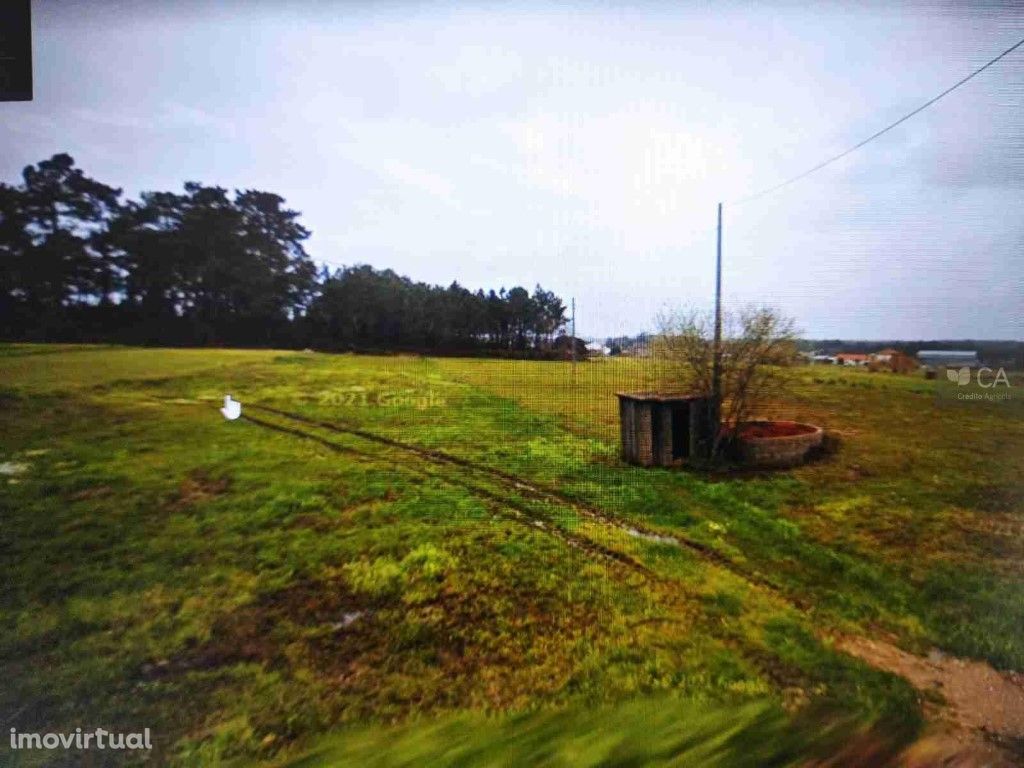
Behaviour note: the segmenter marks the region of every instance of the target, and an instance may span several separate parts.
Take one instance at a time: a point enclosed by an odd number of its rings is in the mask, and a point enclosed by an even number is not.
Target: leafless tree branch
[[[723,315],[723,332],[721,370],[722,392],[721,429],[715,440],[714,453],[718,451],[721,434],[731,435],[767,400],[780,394],[786,380],[781,374],[782,369],[795,361],[797,332],[794,321],[768,306],[749,306]],[[660,314],[658,320],[659,334],[655,342],[655,353],[662,361],[672,389],[685,389],[696,395],[712,396],[712,373],[714,360],[713,315],[691,309]]]

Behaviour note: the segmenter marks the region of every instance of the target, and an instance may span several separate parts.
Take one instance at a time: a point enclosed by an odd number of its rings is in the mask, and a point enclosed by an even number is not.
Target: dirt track
[[[905,753],[903,765],[912,768],[943,766],[951,768],[1011,767],[1022,763],[1011,754],[1024,736],[1024,680],[1021,675],[1001,672],[982,662],[960,659],[934,651],[927,657],[916,656],[882,640],[874,640],[863,637],[843,637],[836,642],[838,648],[876,667],[903,677],[923,693],[939,694],[945,705],[931,704],[925,708],[932,726],[928,734]]]
[[[898,764],[906,768],[1010,768],[1022,764],[1019,753],[1024,735],[1024,676],[999,672],[983,662],[959,659],[935,652],[927,657],[916,656],[884,640],[846,635],[835,642],[837,648],[877,668],[901,676],[930,699],[940,698],[945,704],[931,703],[924,707],[930,724],[927,733],[901,756]],[[445,464],[499,485],[504,490],[533,501],[557,504],[632,536],[676,544],[766,590],[787,603],[806,611],[807,605],[781,592],[773,583],[736,565],[723,555],[698,542],[621,521],[599,509],[548,486],[444,452],[413,445],[362,430],[325,422],[268,406],[249,404],[245,407],[268,413],[303,425],[372,442],[392,450],[413,454],[431,464]],[[557,537],[570,547],[660,580],[652,571],[630,556],[572,533],[537,514],[528,505],[467,480],[420,469],[416,472],[469,490],[518,522]],[[316,442],[331,450],[374,462],[380,462],[382,455],[339,444],[302,429],[244,416],[251,424]]]
[[[332,432],[356,437],[395,449],[411,453],[428,461],[455,466],[472,473],[482,474],[506,487],[508,490],[542,502],[549,502],[570,508],[579,514],[634,537],[676,545],[689,550],[718,566],[728,570],[748,582],[771,592],[781,599],[804,611],[809,605],[790,596],[782,596],[779,587],[767,579],[742,568],[721,553],[699,542],[680,536],[652,530],[636,522],[625,522],[586,502],[582,501],[549,486],[438,450],[425,448],[359,429],[322,421],[261,404],[250,404],[245,407],[262,411],[300,423]],[[291,433],[308,437],[312,436],[297,430],[286,428]],[[508,497],[498,497],[499,502],[509,504]],[[625,557],[614,550],[607,550],[618,558]],[[465,486],[476,492],[484,492],[476,486]],[[653,575],[645,567],[635,564],[649,575]],[[444,481],[452,482],[446,475]]]

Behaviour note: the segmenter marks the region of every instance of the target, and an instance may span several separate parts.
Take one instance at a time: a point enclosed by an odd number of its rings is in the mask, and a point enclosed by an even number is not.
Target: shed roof
[[[642,392],[617,392],[616,396],[621,399],[643,402],[676,403],[707,399],[705,396],[674,393]]]

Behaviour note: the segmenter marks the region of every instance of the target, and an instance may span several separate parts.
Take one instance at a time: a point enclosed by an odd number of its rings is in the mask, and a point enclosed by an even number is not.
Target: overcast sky
[[[598,336],[647,330],[662,307],[710,304],[713,285],[715,204],[725,200],[724,285],[728,304],[767,300],[792,316],[808,336],[858,338],[1024,338],[1024,47],[882,139],[778,193],[732,208],[728,202],[779,182],[854,144],[931,97],[1024,37],[1024,11],[1019,4],[959,5],[829,4],[812,11],[792,3],[518,3],[196,2],[35,0],[34,7],[35,102],[0,104],[0,179],[16,181],[24,165],[67,150],[86,172],[135,196],[142,190],[179,189],[185,180],[278,192],[314,232],[306,247],[314,260],[392,268],[415,279],[485,288],[539,283],[577,301],[579,335]]]

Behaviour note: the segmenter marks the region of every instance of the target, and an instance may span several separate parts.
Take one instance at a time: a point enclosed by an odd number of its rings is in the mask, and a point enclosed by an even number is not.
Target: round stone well
[[[813,451],[821,446],[824,438],[823,428],[814,425],[799,422],[779,420],[746,421],[738,427],[735,443],[736,454],[741,463],[752,468],[788,468],[797,466],[806,462]]]

